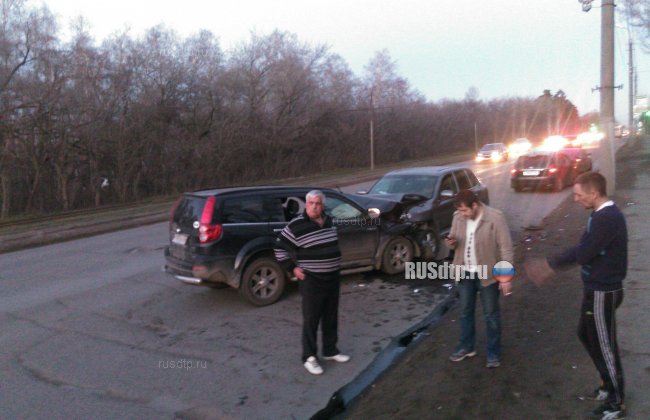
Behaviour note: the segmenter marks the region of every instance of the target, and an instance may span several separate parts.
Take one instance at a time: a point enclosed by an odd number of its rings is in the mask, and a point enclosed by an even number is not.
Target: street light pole
[[[628,86],[629,95],[628,102],[628,132],[632,135],[634,128],[634,99],[635,95],[634,90],[634,78],[633,55],[633,44],[630,32],[629,31],[629,24],[628,26],[628,47],[629,51]]]
[[[607,194],[612,195],[615,191],[615,179],[614,126],[614,14],[614,0],[602,0],[601,25],[601,73],[600,96],[600,117],[605,136],[601,142],[600,147],[600,171],[607,181]]]
[[[370,127],[370,170],[374,170],[375,165],[374,162],[374,96],[374,86],[373,86],[370,93],[370,105],[371,109],[370,124],[369,129]]]

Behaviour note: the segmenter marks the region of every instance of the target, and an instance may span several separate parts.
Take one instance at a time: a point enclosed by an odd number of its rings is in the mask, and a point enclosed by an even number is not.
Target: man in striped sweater
[[[332,225],[332,220],[324,212],[326,198],[321,190],[312,190],[306,196],[305,212],[291,221],[283,230],[278,237],[274,251],[277,260],[286,271],[293,274],[300,282],[300,290],[302,297],[303,328],[302,333],[302,359],[304,367],[314,375],[321,375],[324,371],[318,362],[317,333],[320,322],[322,330],[323,359],[339,362],[346,362],[350,360],[349,356],[340,353],[337,347],[338,335],[338,312],[340,288],[340,276],[341,254],[338,244],[336,227]]]

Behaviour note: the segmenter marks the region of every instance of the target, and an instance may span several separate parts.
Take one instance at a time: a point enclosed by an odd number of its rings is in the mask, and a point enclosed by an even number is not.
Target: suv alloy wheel
[[[397,237],[388,243],[383,253],[382,260],[382,271],[388,274],[396,274],[404,271],[406,262],[413,261],[414,252],[413,251],[413,247],[410,241],[402,237]]]
[[[253,260],[246,268],[242,277],[240,287],[240,292],[248,301],[257,306],[263,306],[271,304],[277,301],[281,296],[284,290],[286,280],[284,272],[276,261],[270,257],[266,256]]]

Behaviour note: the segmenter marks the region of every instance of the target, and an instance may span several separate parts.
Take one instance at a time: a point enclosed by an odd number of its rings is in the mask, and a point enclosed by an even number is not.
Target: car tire
[[[388,274],[396,274],[404,271],[406,262],[413,261],[414,252],[413,251],[413,247],[411,243],[408,239],[402,237],[398,237],[391,240],[386,246],[382,255],[382,271]]]
[[[251,262],[246,268],[242,277],[239,292],[251,303],[256,306],[264,306],[269,305],[277,301],[283,293],[286,282],[286,276],[283,270],[280,266],[274,259],[267,257],[261,257]]]
[[[514,186],[513,188],[515,192],[519,193],[520,191],[521,193],[523,188],[520,186]]]
[[[553,191],[559,192],[563,190],[564,185],[563,181],[560,177],[556,177],[554,181],[553,187]]]

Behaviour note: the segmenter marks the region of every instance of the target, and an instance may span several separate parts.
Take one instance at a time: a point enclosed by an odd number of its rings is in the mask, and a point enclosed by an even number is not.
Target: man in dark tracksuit
[[[346,362],[350,360],[349,356],[340,353],[337,347],[338,335],[338,312],[340,288],[340,274],[341,256],[336,229],[331,220],[324,212],[325,196],[320,190],[313,190],[306,195],[305,213],[290,221],[279,236],[274,250],[277,261],[300,281],[300,290],[302,297],[303,330],[302,335],[302,359],[304,367],[312,374],[319,375],[324,373],[317,356],[317,331],[320,322],[322,328],[323,350],[324,359],[339,362]]]
[[[584,287],[578,335],[593,361],[601,377],[601,386],[595,390],[592,399],[603,401],[603,405],[593,412],[594,417],[609,419],[623,418],[625,414],[623,372],[616,337],[615,311],[623,301],[623,289],[622,282],[626,275],[627,265],[627,243],[628,239],[625,219],[621,211],[606,195],[606,180],[600,173],[589,172],[578,177],[574,186],[574,199],[588,209],[594,209],[588,221],[586,229],[577,245],[550,259],[549,264],[554,269],[576,263],[581,264],[581,275]]]

